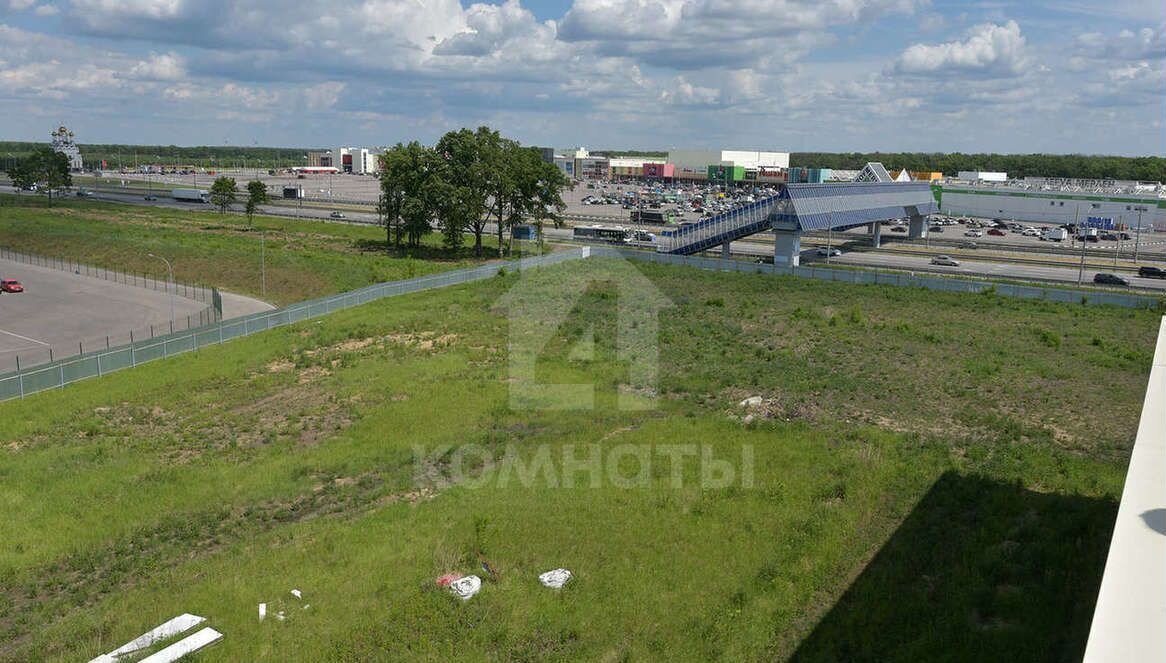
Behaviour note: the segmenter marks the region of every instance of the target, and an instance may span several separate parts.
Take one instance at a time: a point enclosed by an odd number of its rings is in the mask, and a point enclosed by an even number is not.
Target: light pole
[[[265,297],[266,295],[265,261],[265,231],[261,231],[261,296]]]
[[[1083,275],[1086,257],[1087,236],[1081,232],[1081,228],[1079,224],[1079,211],[1080,203],[1077,203],[1076,208],[1074,225],[1076,234],[1081,243],[1081,258],[1077,285],[1081,286],[1083,282]]]
[[[174,293],[172,288],[174,280],[172,266],[169,260],[161,256],[151,253],[148,256],[162,260],[167,266],[170,284],[167,289],[169,294],[170,308],[170,319],[172,323],[174,319]]]
[[[1148,208],[1144,206],[1137,206],[1134,208],[1138,213],[1138,226],[1135,235],[1135,248],[1133,260],[1136,264],[1138,260],[1138,253],[1140,245],[1140,236],[1142,221],[1142,212],[1148,211]]]

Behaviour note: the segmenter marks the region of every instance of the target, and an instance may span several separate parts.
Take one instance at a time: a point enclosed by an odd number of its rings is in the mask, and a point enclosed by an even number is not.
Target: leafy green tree
[[[236,202],[237,192],[237,185],[235,179],[227,176],[219,176],[213,183],[210,189],[210,198],[212,203],[219,209],[220,213],[224,213],[230,206]]]
[[[419,246],[422,238],[432,231],[432,222],[439,209],[438,205],[442,187],[442,162],[433,151],[414,141],[406,145],[399,143],[385,152],[381,157],[381,191],[378,202],[378,214],[382,219],[386,229],[386,241],[388,246],[401,247],[402,237],[410,249]]]
[[[17,189],[26,189],[35,184],[41,193],[47,194],[50,207],[54,193],[59,194],[61,189],[72,186],[72,181],[68,157],[45,146],[41,146],[12,168],[9,175]]]
[[[495,142],[499,140],[497,132],[483,126],[475,132],[465,128],[447,133],[438,141],[435,150],[443,163],[441,182],[443,190],[440,198],[439,217],[446,245],[453,248],[461,245],[462,233],[468,231],[473,233],[475,238],[474,250],[475,256],[482,256],[482,237],[485,229],[490,185],[491,151]]]
[[[8,173],[14,187],[16,187],[18,192],[30,189],[37,181],[37,175],[31,167],[29,160],[25,159],[17,162],[9,169]]]
[[[269,198],[267,187],[262,181],[252,180],[246,186],[248,197],[245,206],[245,210],[247,217],[249,228],[252,223],[253,216],[259,205],[268,202]]]
[[[537,149],[520,147],[516,142],[509,148],[503,163],[508,183],[505,207],[506,215],[498,226],[511,228],[528,220],[533,220],[541,240],[544,222],[549,219],[559,228],[562,224],[561,213],[567,208],[560,193],[569,184],[566,177],[558,167],[544,161]]]

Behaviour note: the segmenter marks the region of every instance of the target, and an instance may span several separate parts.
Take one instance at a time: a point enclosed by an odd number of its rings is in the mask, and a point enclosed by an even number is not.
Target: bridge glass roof
[[[784,189],[780,197],[789,203],[779,204],[776,215],[779,221],[789,223],[796,222],[799,229],[804,231],[847,228],[886,219],[899,218],[915,214],[924,215],[937,212],[938,208],[929,183],[925,182],[898,183],[894,182],[866,182],[858,183],[791,184]]]

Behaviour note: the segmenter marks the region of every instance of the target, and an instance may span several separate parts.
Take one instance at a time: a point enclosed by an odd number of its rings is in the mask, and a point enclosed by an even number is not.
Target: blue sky
[[[429,143],[450,129],[487,124],[527,144],[621,148],[719,147],[811,151],[984,151],[1166,155],[1166,2],[1145,0],[1044,2],[919,0],[511,0],[482,5],[446,0],[336,0],[328,3],[270,0],[0,0],[0,139],[45,141],[55,125],[69,125],[81,142],[291,146],[384,145],[416,139]]]

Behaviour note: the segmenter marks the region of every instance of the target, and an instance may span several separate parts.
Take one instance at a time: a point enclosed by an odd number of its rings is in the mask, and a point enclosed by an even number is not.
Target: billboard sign
[[[1086,219],[1085,227],[1106,230],[1111,230],[1115,229],[1114,220],[1110,217],[1101,217],[1091,216]]]

